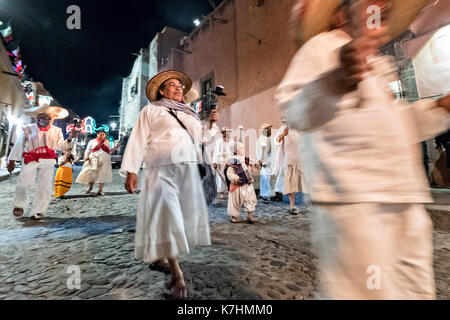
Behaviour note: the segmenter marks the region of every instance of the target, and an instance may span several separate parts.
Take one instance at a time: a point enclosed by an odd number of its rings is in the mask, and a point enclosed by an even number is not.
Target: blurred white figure
[[[217,139],[215,145],[213,153],[212,160],[213,167],[216,171],[216,175],[217,191],[220,198],[222,199],[226,198],[227,188],[224,170],[228,160],[234,155],[234,142],[230,138],[230,134],[231,130],[225,127],[221,129],[222,138]]]
[[[274,141],[279,148],[280,168],[277,180],[276,187],[280,180],[282,183],[281,193],[289,195],[290,205],[289,213],[296,216],[299,212],[295,205],[295,194],[298,192],[305,192],[306,190],[303,185],[303,175],[300,157],[300,134],[295,130],[289,129],[288,125],[283,125],[278,131]],[[301,210],[303,214],[306,210]]]
[[[261,126],[261,135],[258,139],[256,145],[256,156],[261,168],[260,171],[260,197],[265,200],[269,200],[274,194],[274,192],[271,186],[271,178],[273,174],[272,165],[272,157],[275,152],[273,143],[271,140],[271,135],[272,125],[265,123]]]
[[[380,39],[387,27],[384,9],[382,13],[383,27],[367,34],[367,38],[352,39],[346,14],[348,8],[345,4],[334,16],[335,29],[318,34],[302,46],[295,56],[276,94],[276,99],[291,128],[304,132],[302,159],[308,174],[314,208],[313,240],[319,247],[321,283],[320,297],[337,299],[435,299],[435,288],[433,272],[432,224],[423,204],[432,202],[422,163],[420,142],[446,130],[450,124],[448,96],[438,101],[424,100],[409,104],[396,102],[389,87],[396,70],[385,57],[370,57],[380,45]],[[319,3],[322,10],[315,18],[326,19],[321,13],[334,11],[323,7],[333,5],[331,1]],[[314,10],[302,10],[299,21],[315,21],[314,17],[306,20],[304,15],[313,14]],[[389,2],[369,0],[383,8],[389,8]],[[409,5],[409,2],[395,1],[396,7]],[[312,1],[309,9],[319,4]],[[394,23],[402,20],[391,16]]]

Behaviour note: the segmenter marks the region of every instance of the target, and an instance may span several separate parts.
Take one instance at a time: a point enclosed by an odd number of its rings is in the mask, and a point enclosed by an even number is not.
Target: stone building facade
[[[31,106],[25,94],[24,89],[10,61],[0,37],[0,168],[5,168],[7,155],[12,138],[14,138],[15,128],[27,123],[30,121],[29,117],[23,116],[23,111]]]
[[[119,111],[120,121],[119,133],[126,133],[130,131],[134,125],[139,111],[148,103],[145,94],[145,86],[149,79],[149,50],[145,48],[140,50],[139,54],[135,61],[131,72],[129,76],[123,79],[122,86],[122,92],[121,103]]]
[[[147,48],[142,48],[139,53],[133,65],[132,71],[129,76],[123,79],[121,103],[119,110],[119,134],[128,134],[131,130],[135,123],[140,110],[149,103],[146,94],[146,86],[149,80],[161,70],[165,68],[170,69],[171,67],[169,62],[172,51],[172,48],[176,48],[179,44],[181,38],[187,34],[183,32],[172,28],[166,27],[154,37]]]
[[[218,98],[218,107],[220,111],[219,125],[235,129],[243,126],[244,130],[253,129],[258,129],[262,123],[267,122],[271,123],[276,127],[281,125],[280,118],[280,113],[273,100],[274,92],[286,71],[293,56],[298,48],[288,33],[288,22],[290,13],[294,0],[225,0],[212,12],[201,23],[190,35],[182,39],[179,47],[172,50],[170,67],[186,72],[193,80],[193,88],[197,90],[201,96],[207,93],[208,89],[220,85],[224,86],[227,96]]]

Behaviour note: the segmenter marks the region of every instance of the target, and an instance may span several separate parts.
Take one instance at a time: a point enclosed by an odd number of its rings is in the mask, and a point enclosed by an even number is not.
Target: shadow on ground
[[[112,216],[88,217],[83,217],[59,218],[49,217],[39,221],[35,221],[28,218],[21,218],[17,220],[22,223],[22,227],[17,229],[0,229],[0,245],[7,245],[11,243],[15,243],[29,241],[35,241],[40,238],[53,239],[62,239],[66,238],[70,241],[96,235],[127,232],[134,232],[136,220],[135,216],[128,216],[110,215]]]

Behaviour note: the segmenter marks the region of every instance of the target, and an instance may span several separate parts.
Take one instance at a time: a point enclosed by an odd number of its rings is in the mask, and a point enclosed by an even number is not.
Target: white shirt
[[[198,163],[201,156],[199,145],[202,139],[202,126],[200,121],[192,116],[180,111],[176,112],[179,119],[187,128],[197,143],[195,145],[186,130],[182,128],[175,118],[163,107],[148,105],[142,109],[140,113],[129,138],[122,162],[121,173],[125,174],[128,172],[137,174],[143,161],[147,168],[171,164],[179,164]]]
[[[95,152],[93,152],[93,149],[99,144],[97,140],[98,139],[93,139],[91,140],[90,140],[86,148],[85,153],[85,157],[86,159],[86,155],[89,154],[93,156],[99,156],[105,154],[109,155],[109,153],[107,153],[101,148]],[[111,145],[109,140],[105,139],[104,144],[106,146],[110,149],[111,149]]]
[[[339,85],[339,61],[338,50],[352,39],[340,29],[320,34],[309,41],[297,52],[282,82],[277,90],[275,97],[290,127],[306,133],[303,138],[305,152],[301,152],[301,158],[306,168],[305,172],[307,181],[311,187],[310,193],[313,201],[345,203],[360,202],[403,203],[422,203],[431,202],[428,183],[424,173],[421,150],[419,143],[444,131],[449,127],[450,117],[446,111],[437,107],[435,100],[424,100],[409,104],[396,102],[393,95],[389,93],[387,75],[392,76],[383,59],[378,58],[374,71],[360,83],[358,91],[343,95]]]
[[[220,137],[222,138],[216,140],[212,158],[212,164],[225,164],[229,161],[228,160],[232,158],[234,154],[234,143],[232,140],[224,141],[223,137]]]
[[[212,125],[210,129],[209,126],[210,122],[208,121],[204,123],[203,128],[203,139],[202,141],[207,151],[210,161],[212,160],[214,149],[215,146],[217,141],[222,138],[221,131],[215,122]]]
[[[286,126],[282,126],[277,133],[275,137],[274,143],[279,146],[280,157],[279,158],[280,166],[285,167],[289,165],[301,165],[300,156],[300,152],[299,148],[300,148],[301,137],[299,132],[293,129],[289,129],[288,135],[283,138],[282,142],[278,142],[278,137],[284,133]]]
[[[262,165],[268,166],[270,167],[272,160],[272,154],[274,150],[273,150],[275,146],[272,142],[272,138],[267,136],[261,135],[258,139],[256,143],[256,156],[257,160],[261,162]]]
[[[68,167],[70,168],[74,165],[72,164],[78,160],[78,157],[75,155],[73,155],[74,158],[73,163],[69,161],[66,163],[62,165],[61,164],[65,159],[66,158],[65,155],[61,155],[58,159],[58,165],[64,167]]]
[[[41,131],[36,123],[23,126],[19,136],[10,153],[9,160],[19,161],[22,160],[24,152],[29,152],[38,148],[47,146],[51,149],[55,150],[63,151],[69,148],[69,143],[65,141],[61,129],[52,125],[48,131]],[[40,162],[50,162],[54,164],[56,160],[50,159],[40,159]]]

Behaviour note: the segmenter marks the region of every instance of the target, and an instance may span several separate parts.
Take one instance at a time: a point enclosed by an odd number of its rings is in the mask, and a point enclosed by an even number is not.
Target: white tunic
[[[69,143],[65,141],[61,129],[55,126],[51,126],[48,131],[41,131],[37,125],[38,124],[30,124],[24,126],[9,155],[9,160],[20,161],[22,160],[24,152],[29,152],[38,148],[47,146],[51,149],[55,150],[63,151],[69,148]],[[55,165],[55,159],[39,159],[41,164],[47,163],[49,165]]]
[[[142,109],[128,141],[121,167],[121,174],[128,172],[138,174],[142,163],[145,162],[147,168],[139,203],[136,231],[136,257],[146,262],[153,262],[162,258],[175,257],[189,253],[189,245],[210,245],[210,238],[208,216],[208,212],[197,165],[200,149],[194,145],[186,130],[182,128],[175,118],[163,107],[149,105]],[[180,120],[190,131],[195,140],[201,143],[202,133],[202,127],[200,121],[190,115],[180,111],[176,113]]]
[[[242,186],[231,192],[228,198],[227,213],[228,211],[229,216],[236,217],[240,216],[241,207],[243,206],[245,211],[252,213],[255,211],[257,203],[257,199],[253,183]],[[236,174],[236,170],[232,167],[228,167],[226,174],[228,178],[232,183],[235,181],[239,180],[239,176]],[[245,163],[245,156],[235,156],[240,162],[244,171],[248,171],[248,167]]]
[[[284,127],[280,128],[275,137],[274,143],[279,147],[279,154],[280,154],[279,158],[280,166],[285,167],[289,165],[301,165],[300,154],[300,149],[302,145],[301,142],[301,134],[297,131],[293,129],[289,129],[288,135],[284,137],[284,139],[280,142],[278,142],[278,137],[282,135],[286,126],[282,126]]]
[[[172,115],[163,107],[150,105],[143,108],[129,138],[122,162],[121,171],[123,173],[129,172],[137,174],[144,161],[147,168],[170,164],[179,164],[198,163],[200,148],[192,143],[192,140],[186,132]],[[197,141],[200,142],[202,137],[202,127],[200,121],[189,115],[183,112],[177,112],[178,117]]]
[[[111,159],[109,153],[107,153],[101,148],[93,153],[93,149],[98,145],[97,139],[91,139],[88,144],[85,152],[85,162],[82,170],[78,176],[76,182],[84,184],[95,182],[93,183],[112,183],[112,172]],[[105,140],[104,145],[111,149],[110,141]],[[89,159],[86,159],[87,154]]]
[[[211,127],[210,129],[209,125],[209,121],[203,125],[203,143],[205,146],[210,162],[212,161],[213,154],[215,145],[218,140],[222,138],[221,132],[219,127],[214,122]]]
[[[271,138],[263,135],[261,135],[258,139],[256,143],[256,157],[258,161],[260,161],[262,165],[261,170],[261,175],[270,175],[274,174],[272,166],[273,162],[272,157],[277,154],[276,150]]]
[[[285,116],[290,127],[304,132],[304,151],[301,155],[302,161],[306,166],[307,179],[311,186],[311,196],[313,201],[326,202],[350,202],[423,203],[432,202],[422,163],[422,157],[419,143],[444,131],[449,127],[450,117],[446,111],[437,107],[435,100],[423,100],[411,104],[397,103],[388,89],[386,77],[392,78],[388,64],[383,58],[378,58],[374,66],[374,70],[360,85],[358,91],[343,95],[339,90],[339,64],[338,49],[352,39],[347,34],[339,29],[316,36],[303,46],[293,59],[285,77],[277,90],[275,97]]]
[[[212,163],[215,164],[219,164],[224,166],[233,156],[234,154],[234,143],[232,140],[226,141],[225,142],[223,138],[221,138],[216,141],[212,159]]]
[[[34,198],[33,207],[29,214],[31,216],[37,213],[45,214],[51,200],[54,169],[56,163],[56,159],[39,159],[39,161],[33,161],[26,164],[22,163],[22,167],[16,188],[16,196],[13,204],[15,208],[26,208],[29,202],[28,193],[30,188],[35,182],[37,177],[38,184]],[[22,160],[24,152],[29,152],[41,147],[47,146],[51,149],[55,150],[63,151],[69,148],[69,143],[63,139],[62,129],[51,125],[48,131],[41,131],[36,124],[30,124],[24,126],[16,142],[13,147],[9,156],[9,160],[16,161]]]

